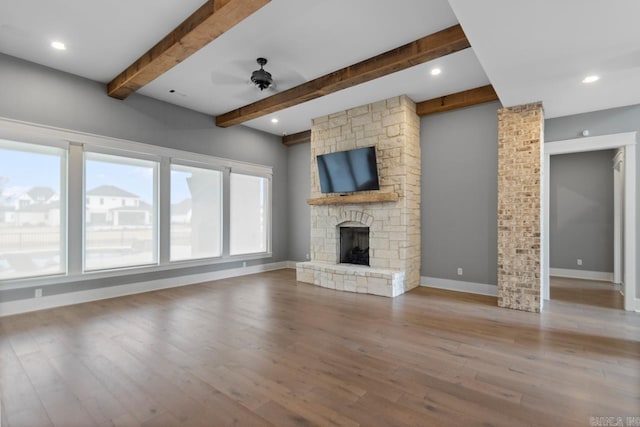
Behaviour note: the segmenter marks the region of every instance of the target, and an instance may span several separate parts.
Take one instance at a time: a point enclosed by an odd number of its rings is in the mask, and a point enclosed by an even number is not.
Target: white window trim
[[[127,140],[58,128],[37,124],[0,117],[0,138],[5,138],[5,135],[11,135],[7,139],[16,139],[20,142],[33,142],[24,138],[31,136],[40,140],[42,145],[52,145],[56,139],[61,144],[73,143],[83,145],[86,150],[92,150],[96,147],[101,147],[106,150],[117,150],[121,152],[138,153],[142,156],[170,157],[176,161],[188,161],[208,164],[231,169],[236,168],[238,172],[247,173],[253,172],[257,175],[272,176],[272,167],[246,162],[222,158],[214,156],[169,148]]]
[[[272,258],[272,167],[169,148],[127,140],[59,128],[0,117],[0,138],[23,142],[69,149],[74,146],[82,146],[83,150],[156,161],[160,163],[158,170],[158,201],[159,217],[157,223],[158,229],[158,264],[119,268],[107,270],[73,271],[71,247],[79,247],[83,255],[84,230],[73,232],[73,227],[66,227],[67,273],[54,275],[0,280],[0,290],[6,290],[36,286],[43,286],[92,280],[113,277],[122,277],[138,274],[244,261]],[[163,224],[169,220],[170,213],[168,196],[167,184],[163,185],[170,177],[162,175],[170,174],[170,168],[163,167],[172,163],[190,165],[224,171],[223,192],[228,192],[228,174],[231,170],[235,172],[268,178],[268,209],[267,252],[237,255],[228,255],[228,241],[223,240],[223,254],[219,257],[169,261],[165,246],[169,246],[170,242],[166,238],[169,232]],[[67,196],[66,225],[72,215],[70,203],[71,184],[67,178],[67,186],[64,190]],[[223,231],[228,233],[228,219],[224,218]],[[84,229],[84,205],[80,210],[82,214],[82,226]],[[85,177],[83,169],[80,176]],[[69,169],[68,176],[73,173]]]
[[[96,145],[92,145],[84,144],[80,142],[75,142],[83,145],[83,152],[88,153],[102,154],[116,157],[120,157],[129,158],[134,160],[138,159],[139,160],[155,162],[160,162],[161,156],[153,154],[144,153],[134,150],[121,149],[109,147],[105,147]]]
[[[191,167],[196,168],[212,170],[223,172],[229,167],[220,166],[205,162],[185,159],[179,158],[170,158],[170,165]]]
[[[261,174],[248,172],[240,168],[236,168],[229,171],[231,173],[249,175],[267,179],[267,197],[266,204],[267,202],[266,219],[267,224],[266,237],[266,253],[272,254],[272,188],[272,174]],[[254,254],[254,253],[235,255],[231,255],[227,253],[227,257],[235,257],[250,256]],[[229,191],[228,204],[230,210],[230,193]],[[227,250],[230,250],[230,244],[225,246]],[[260,252],[256,252],[255,254],[260,254]],[[228,231],[230,233],[230,225]]]
[[[208,260],[212,261],[219,260],[224,258],[224,206],[225,208],[224,193],[225,169],[204,163],[177,159],[170,159],[168,185],[166,197],[169,199],[169,211],[168,216],[169,220],[168,229],[169,237],[167,240],[168,248],[166,249],[168,252],[167,263],[173,264],[192,261],[204,261]],[[171,260],[171,243],[170,239],[171,227],[171,177],[170,177],[172,165],[179,166],[183,166],[221,172],[221,187],[222,193],[220,194],[222,211],[221,214],[221,231],[223,235],[221,239],[221,253],[219,256],[211,257],[205,257],[178,259]]]
[[[66,275],[62,274],[15,279],[0,281],[0,290],[9,290],[37,286],[44,286],[78,282],[115,277],[123,277],[134,275],[196,267],[254,260],[272,258],[271,254],[260,253],[237,256],[232,256],[224,258],[216,258],[174,261],[166,264],[127,267],[109,270],[98,270],[75,274],[70,274]]]
[[[83,187],[82,196],[82,241],[81,245],[82,253],[82,272],[87,273],[106,271],[113,271],[132,268],[140,268],[160,265],[160,215],[159,192],[160,180],[161,158],[156,156],[140,154],[136,152],[113,149],[104,149],[101,147],[90,147],[94,149],[88,150],[84,146],[82,165],[75,165],[79,168],[82,168],[83,176],[82,183]],[[154,201],[155,208],[153,212],[153,236],[155,251],[153,254],[153,261],[144,264],[106,268],[100,268],[87,270],[86,263],[86,195],[87,191],[86,184],[86,163],[87,159],[86,154],[102,154],[110,156],[133,160],[132,164],[136,164],[135,160],[140,160],[153,163],[154,180],[152,193]]]
[[[0,280],[0,289],[3,283],[8,282],[36,279],[44,279],[54,276],[66,276],[69,272],[69,261],[68,214],[69,210],[68,201],[68,185],[69,179],[68,174],[69,156],[68,143],[55,140],[48,140],[45,138],[40,138],[36,143],[31,140],[26,142],[19,139],[19,136],[1,134],[0,139],[5,140],[7,144],[3,143],[7,148],[11,150],[50,155],[56,155],[60,154],[60,192],[59,196],[60,212],[60,263],[61,272],[48,275],[44,274],[12,279],[4,279]],[[40,151],[36,148],[32,150],[26,149],[25,151],[20,145],[33,145],[44,148]],[[54,151],[59,151],[62,150],[62,153],[54,154]],[[46,149],[51,147],[51,151]]]

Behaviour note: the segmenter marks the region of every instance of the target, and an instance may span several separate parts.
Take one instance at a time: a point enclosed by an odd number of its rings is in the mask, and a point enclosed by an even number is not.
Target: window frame
[[[225,178],[227,169],[218,165],[196,161],[176,158],[171,158],[169,164],[169,183],[168,187],[169,209],[168,215],[169,219],[168,256],[168,262],[171,264],[179,264],[187,262],[192,262],[200,261],[204,262],[209,261],[213,262],[225,258],[225,235],[226,231],[225,226],[225,208],[228,202],[225,198]],[[171,168],[173,165],[217,171],[221,173],[221,187],[220,202],[221,206],[220,215],[220,222],[221,240],[220,255],[215,256],[179,259],[171,260],[171,212],[170,208],[171,202]]]
[[[229,254],[229,257],[238,257],[249,256],[255,254],[267,253],[272,254],[272,174],[258,173],[256,171],[243,169],[243,168],[238,167],[230,170],[229,176],[231,173],[235,174],[251,176],[267,179],[266,187],[267,193],[265,200],[266,205],[265,216],[266,216],[265,221],[267,225],[265,232],[266,232],[266,250],[267,251],[233,255]],[[228,181],[229,185],[229,213],[230,211],[230,200],[231,196],[230,191],[230,176]],[[231,232],[231,224],[229,221],[228,226],[228,231]],[[228,247],[230,251],[230,241]]]
[[[159,208],[160,164],[161,158],[157,156],[137,153],[124,150],[96,147],[87,147],[83,147],[82,180],[82,240],[81,244],[82,250],[82,274],[86,274],[96,272],[103,272],[155,266],[160,265],[160,246],[159,242],[160,238],[159,229],[160,212]],[[144,264],[114,267],[99,268],[87,269],[86,263],[87,247],[86,212],[87,198],[86,177],[87,172],[86,168],[87,156],[91,154],[103,155],[133,160],[134,164],[136,160],[146,162],[153,162],[153,186],[152,195],[154,203],[152,211],[153,219],[152,235],[153,243],[152,261]]]
[[[6,142],[6,146],[14,145],[19,146],[14,150],[29,153],[47,154],[52,155],[54,150],[63,150],[60,154],[60,173],[59,177],[60,181],[59,199],[60,213],[59,237],[60,245],[59,261],[60,268],[59,272],[48,274],[38,274],[31,276],[25,276],[7,279],[0,279],[0,289],[4,289],[2,284],[8,282],[19,282],[37,280],[45,280],[49,278],[63,277],[67,277],[69,272],[68,259],[68,251],[69,247],[68,236],[68,210],[68,183],[69,145],[66,141],[62,141],[52,138],[30,135],[29,134],[23,135],[12,133],[1,133],[0,139]],[[19,148],[20,145],[35,146],[32,150]],[[42,152],[38,153],[37,147],[41,147]]]
[[[43,286],[141,274],[236,262],[272,258],[272,167],[160,146],[76,131],[57,128],[0,117],[0,138],[26,143],[66,148],[66,185],[64,190],[66,198],[65,240],[66,273],[53,275],[0,280],[0,291],[36,286]],[[95,151],[101,153],[159,161],[157,187],[158,213],[156,237],[158,244],[157,265],[134,266],[105,270],[83,271],[84,259],[84,151]],[[223,248],[222,257],[169,261],[170,183],[170,166],[172,162],[177,164],[221,170],[223,174]],[[231,169],[238,173],[251,174],[266,178],[268,191],[267,251],[243,255],[229,255],[229,176]],[[70,226],[79,222],[81,226]],[[119,286],[133,286],[133,284]]]

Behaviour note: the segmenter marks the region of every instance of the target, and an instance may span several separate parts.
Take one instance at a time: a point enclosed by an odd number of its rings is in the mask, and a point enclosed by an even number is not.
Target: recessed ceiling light
[[[272,124],[273,122],[274,124],[279,122],[280,121],[276,118],[272,118],[271,120]]]
[[[434,68],[432,69],[431,69],[430,73],[432,76],[436,76],[442,73],[440,68]]]
[[[585,77],[582,81],[582,83],[592,83],[597,81],[600,77],[596,75],[592,75]]]
[[[66,50],[66,45],[62,42],[58,41],[55,41],[51,42],[51,47],[57,50]]]

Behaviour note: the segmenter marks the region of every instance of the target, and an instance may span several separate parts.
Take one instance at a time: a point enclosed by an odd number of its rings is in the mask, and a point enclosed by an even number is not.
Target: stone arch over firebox
[[[356,210],[341,210],[339,214],[338,221],[336,224],[336,228],[349,222],[363,224],[370,228],[374,222],[374,217],[364,212]]]

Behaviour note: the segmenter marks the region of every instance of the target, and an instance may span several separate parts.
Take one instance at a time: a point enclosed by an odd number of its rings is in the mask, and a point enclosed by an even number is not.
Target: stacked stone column
[[[498,173],[498,305],[502,307],[533,312],[541,312],[541,173],[544,116],[541,102],[499,110]]]

